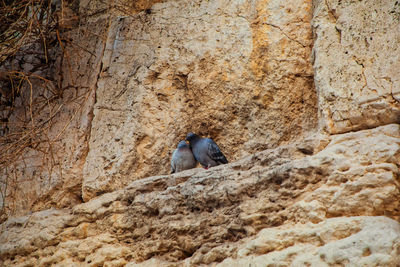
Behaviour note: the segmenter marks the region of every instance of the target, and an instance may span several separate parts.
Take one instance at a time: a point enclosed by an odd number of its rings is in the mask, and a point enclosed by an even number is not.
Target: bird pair
[[[207,169],[210,167],[228,163],[228,161],[224,155],[220,150],[218,146],[212,139],[208,138],[202,138],[197,135],[193,133],[188,133],[185,140],[189,141],[190,146],[184,141],[180,141],[178,144],[177,149],[175,149],[172,155],[171,164],[171,173],[174,173],[189,169],[196,167],[197,161],[201,164],[203,168]]]

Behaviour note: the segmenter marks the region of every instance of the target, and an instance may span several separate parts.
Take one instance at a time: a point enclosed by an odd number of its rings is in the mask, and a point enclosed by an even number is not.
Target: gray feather
[[[180,141],[178,145],[177,149],[175,149],[172,155],[171,162],[171,173],[174,173],[189,169],[196,167],[197,162],[196,161],[191,150],[189,145],[184,141]]]
[[[186,138],[189,142],[194,156],[197,161],[205,168],[207,168],[219,165],[228,163],[228,161],[216,143],[212,139],[206,138],[202,138],[192,133],[189,133]]]
[[[226,158],[217,145],[213,140],[209,139],[208,148],[208,153],[212,159],[221,164],[227,164],[228,162]]]

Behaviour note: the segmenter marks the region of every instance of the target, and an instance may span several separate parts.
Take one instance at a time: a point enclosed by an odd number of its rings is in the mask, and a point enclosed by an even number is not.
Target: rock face
[[[400,48],[398,44],[400,39],[400,6],[398,1],[349,1],[331,0],[327,1],[317,0],[314,4],[314,12],[313,25],[315,37],[314,48],[314,54],[315,82],[319,97],[318,101],[321,115],[321,126],[331,133],[338,133],[367,128],[394,122],[399,122],[400,108]]]
[[[215,266],[245,266],[250,263],[254,266],[278,265],[285,266],[333,266],[337,265],[354,266],[395,266],[399,263],[400,257],[398,253],[400,233],[399,223],[384,217],[359,217],[332,218],[318,224],[297,225],[290,227],[279,227],[273,230],[265,229],[260,232],[255,239],[238,248],[235,259],[227,259]]]
[[[95,99],[95,87],[97,74],[100,64],[99,60],[91,54],[100,54],[102,42],[96,34],[101,34],[102,28],[89,32],[68,31],[60,33],[61,39],[68,40],[73,39],[78,43],[83,41],[91,42],[91,46],[84,49],[78,46],[66,46],[63,54],[56,38],[49,40],[45,52],[41,41],[25,47],[10,59],[3,62],[0,67],[0,76],[4,73],[23,73],[25,83],[19,81],[23,86],[15,88],[11,87],[9,75],[5,80],[0,77],[0,118],[1,122],[0,137],[1,164],[0,169],[0,222],[5,214],[21,215],[31,210],[38,210],[51,207],[65,208],[81,203],[82,172],[83,166],[88,150],[88,143],[93,107]],[[14,106],[3,105],[5,94],[18,89],[19,93],[15,95]],[[12,162],[4,167],[3,161],[9,161],[11,157]],[[63,19],[68,20],[66,12]],[[6,127],[10,132],[2,131]],[[89,28],[90,24],[85,25]]]
[[[25,205],[20,217],[11,217],[0,226],[0,266],[7,266],[260,266],[397,266],[400,261],[400,127],[398,123],[399,59],[398,46],[400,3],[387,1],[290,1],[272,0],[210,1],[206,0],[134,1],[117,0],[109,2],[80,1],[80,11],[88,15],[81,27],[88,35],[72,30],[71,38],[86,44],[91,52],[73,57],[72,66],[74,70],[65,80],[66,85],[90,87],[86,109],[94,111],[80,114],[67,130],[73,136],[80,136],[81,148],[68,150],[64,158],[76,175],[67,177],[52,191],[37,200],[31,213],[24,212],[29,206]],[[168,176],[170,153],[189,131],[212,137],[226,154],[230,163],[205,170],[196,168]],[[68,191],[68,184],[73,184],[74,191]]]
[[[341,264],[376,266],[393,266],[400,261],[400,225],[397,221],[400,214],[400,195],[397,177],[399,173],[400,125],[389,125],[374,129],[333,136],[327,145],[328,140],[321,138],[319,142],[311,143],[303,142],[260,152],[236,162],[206,170],[194,169],[167,176],[157,176],[135,181],[123,189],[108,193],[65,211],[49,210],[10,220],[4,224],[0,237],[0,255],[6,265],[39,265],[54,264],[74,266],[82,265],[95,266],[103,265],[120,266],[130,262],[131,267],[140,261],[144,265],[160,265],[169,263],[173,266],[208,264],[219,262],[224,266],[272,263],[286,265],[306,265],[325,266]],[[309,156],[299,151],[306,147],[315,154]]]
[[[264,1],[168,1],[153,5],[150,11],[129,16],[121,14],[112,18],[105,51],[101,76],[99,80],[88,154],[84,168],[83,199],[87,200],[99,194],[120,188],[133,180],[151,175],[168,173],[168,169],[171,151],[190,131],[214,138],[231,160],[295,139],[316,126],[316,97],[313,85],[313,73],[310,58],[312,39],[310,24],[311,20],[311,1],[296,0],[292,1],[275,1],[268,3]]]

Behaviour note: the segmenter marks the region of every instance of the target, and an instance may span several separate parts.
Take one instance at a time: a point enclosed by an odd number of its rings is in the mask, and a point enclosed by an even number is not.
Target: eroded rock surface
[[[168,173],[171,153],[176,144],[190,131],[213,138],[220,146],[230,161],[301,137],[306,132],[316,127],[316,98],[313,82],[313,73],[310,58],[312,39],[310,24],[311,20],[311,1],[300,0],[286,1],[190,1],[176,0],[155,4],[148,10],[128,16],[122,13],[112,18],[99,80],[88,154],[84,169],[83,198],[86,201],[97,195],[121,188],[136,179],[152,175]]]
[[[31,179],[18,194],[20,212],[24,213],[36,198],[32,209],[41,211],[7,219],[0,227],[0,266],[151,266],[248,265],[263,266],[269,263],[284,266],[396,266],[400,261],[400,191],[399,178],[400,125],[387,123],[398,122],[398,38],[400,6],[396,1],[312,1],[298,0],[182,1],[92,1],[81,1],[80,10],[86,9],[85,23],[70,38],[82,41],[84,49],[70,60],[73,72],[65,71],[64,86],[81,85],[79,89],[68,91],[65,97],[73,99],[89,88],[88,103],[65,130],[75,143],[64,151],[69,138],[54,144],[64,161],[62,175],[56,176],[48,191],[35,196],[37,183]],[[205,170],[198,168],[172,175],[146,176],[167,173],[172,150],[188,131],[212,136],[232,163]],[[312,81],[315,74],[321,132],[316,131],[317,105]],[[309,59],[314,39],[314,71]],[[310,24],[312,13],[314,36],[313,40]],[[69,111],[76,112],[76,102]]]
[[[318,101],[321,115],[321,126],[331,133],[339,133],[368,128],[395,122],[399,122],[400,108],[400,50],[399,42],[400,38],[400,6],[398,1],[359,1],[319,0],[314,2],[314,9],[313,26],[315,35],[314,50],[314,56],[315,82],[319,97]]]
[[[188,265],[209,264],[217,262],[227,266],[234,262],[260,264],[265,261],[276,261],[282,264],[354,264],[359,261],[372,266],[380,266],[397,262],[399,258],[400,227],[398,222],[400,198],[398,179],[399,172],[400,126],[393,124],[378,128],[328,137],[330,141],[321,136],[320,141],[309,144],[303,142],[264,151],[227,165],[215,167],[209,170],[193,169],[172,175],[152,177],[136,181],[123,189],[108,193],[76,206],[72,210],[39,212],[26,217],[12,219],[2,225],[0,253],[5,265],[50,264],[86,265],[91,266],[106,264],[117,266],[129,263],[157,264]],[[309,153],[304,154],[304,147],[308,147]],[[29,236],[26,242],[22,236]],[[378,216],[385,215],[393,219]]]
[[[20,90],[20,96],[16,97],[14,106],[8,110],[2,106],[0,110],[2,117],[8,113],[7,124],[10,130],[10,135],[0,133],[0,151],[15,151],[14,161],[4,168],[0,168],[0,215],[23,215],[30,211],[46,209],[52,207],[61,208],[70,207],[82,202],[82,172],[88,149],[88,145],[97,80],[105,43],[99,36],[103,36],[107,28],[107,14],[99,14],[91,16],[83,16],[79,21],[81,28],[70,25],[66,28],[60,29],[59,38],[65,42],[61,48],[54,29],[54,36],[48,40],[48,47],[43,46],[42,39],[18,52],[15,57],[1,63],[0,73],[18,71],[24,74],[29,80]],[[65,0],[64,12],[61,22],[76,21],[77,10],[72,11]],[[16,90],[1,81],[2,95],[8,90]],[[13,153],[4,153],[5,157],[14,157]],[[11,143],[15,136],[19,138],[17,142]],[[54,1],[54,5],[61,5],[61,1]],[[80,13],[85,14],[85,8],[81,8]]]
[[[280,266],[335,266],[339,265],[352,266],[395,266],[399,263],[400,257],[398,250],[400,246],[400,223],[385,217],[368,217],[361,216],[355,217],[331,218],[317,224],[299,224],[273,229],[264,229],[252,240],[239,247],[235,258],[227,259],[215,266],[245,266],[249,264],[253,266],[265,266],[270,264]]]

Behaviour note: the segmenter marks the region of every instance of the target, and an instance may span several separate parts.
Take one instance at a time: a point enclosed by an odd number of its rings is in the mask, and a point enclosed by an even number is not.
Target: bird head
[[[179,142],[177,148],[184,148],[188,146],[189,145],[185,142],[187,141],[183,141],[183,140]]]
[[[186,138],[187,142],[188,140],[189,142],[194,140],[198,138],[199,137],[195,134],[191,132],[187,134]]]

